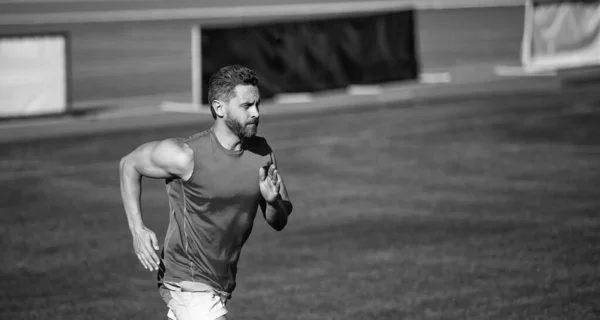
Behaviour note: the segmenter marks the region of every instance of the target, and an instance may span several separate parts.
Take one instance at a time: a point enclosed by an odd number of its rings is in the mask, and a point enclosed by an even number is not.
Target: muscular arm
[[[155,234],[146,228],[143,222],[140,202],[141,194],[141,178],[145,177],[157,179],[176,178],[187,180],[191,176],[194,164],[193,159],[193,151],[187,145],[176,139],[166,139],[168,140],[150,142],[143,144],[120,160],[120,183],[122,199],[130,230],[134,239],[134,248],[141,262],[147,269],[158,268],[158,258],[152,249],[157,249],[158,245]]]

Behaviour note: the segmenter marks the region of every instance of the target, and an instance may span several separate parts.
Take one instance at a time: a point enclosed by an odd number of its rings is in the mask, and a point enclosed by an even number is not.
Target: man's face
[[[259,112],[260,96],[258,88],[256,86],[248,85],[238,85],[235,89],[235,95],[225,106],[225,114],[224,119],[227,126],[234,134],[241,138],[249,138],[256,135],[259,122]]]

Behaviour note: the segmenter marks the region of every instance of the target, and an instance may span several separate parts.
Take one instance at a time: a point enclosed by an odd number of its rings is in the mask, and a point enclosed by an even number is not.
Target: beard
[[[239,137],[241,139],[250,138],[255,136],[257,132],[258,124],[258,119],[252,120],[245,124],[242,123],[230,118],[226,118],[225,123],[232,133]]]

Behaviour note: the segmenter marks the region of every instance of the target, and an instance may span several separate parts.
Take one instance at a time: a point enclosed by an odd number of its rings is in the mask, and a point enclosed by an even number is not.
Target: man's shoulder
[[[188,148],[196,152],[198,152],[203,149],[207,149],[205,147],[210,141],[210,130],[204,130],[206,131],[201,131],[194,134],[186,137],[176,138],[181,145],[185,145]]]
[[[192,135],[186,138],[182,138],[182,142],[187,143],[204,140],[210,138],[210,130],[206,130],[199,132]]]
[[[182,152],[185,153],[189,153],[190,149],[188,145],[184,143],[184,139],[182,138],[172,137],[174,138],[167,138],[163,140],[156,142],[154,149],[155,151],[160,152],[167,154],[178,154]]]

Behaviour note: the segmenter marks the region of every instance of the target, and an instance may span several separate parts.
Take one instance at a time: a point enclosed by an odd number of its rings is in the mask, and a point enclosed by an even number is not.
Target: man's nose
[[[257,118],[259,118],[259,113],[258,106],[254,105],[249,109],[250,117]]]

